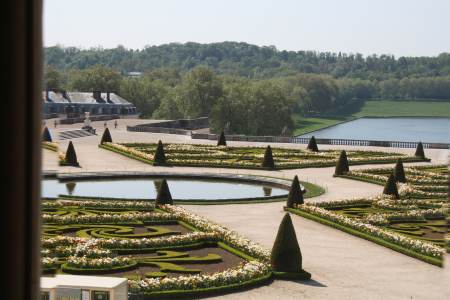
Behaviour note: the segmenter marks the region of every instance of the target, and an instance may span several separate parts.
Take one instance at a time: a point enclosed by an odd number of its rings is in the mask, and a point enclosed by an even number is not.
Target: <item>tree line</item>
[[[295,112],[304,115],[336,115],[355,111],[368,99],[380,98],[387,99],[402,99],[419,98],[423,100],[437,98],[450,99],[450,76],[436,77],[392,79],[376,81],[348,78],[335,78],[329,75],[300,73],[295,75],[265,79],[257,79],[218,73],[214,70],[204,66],[198,66],[184,73],[172,68],[161,68],[150,71],[137,78],[122,75],[113,69],[97,65],[83,70],[75,69],[61,71],[52,66],[47,66],[45,76],[45,88],[56,90],[87,91],[98,90],[115,92],[136,105],[142,116],[165,119],[210,117],[212,129],[216,131],[226,128],[230,133],[260,135],[271,135],[288,134],[292,127],[291,115]]]
[[[150,46],[137,50],[125,48],[121,46],[111,49],[94,48],[90,49],[79,49],[75,47],[48,47],[44,49],[46,64],[54,66],[59,70],[84,69],[99,65],[111,68],[124,74],[131,71],[138,71],[145,72],[160,68],[174,68],[182,72],[186,72],[197,66],[205,66],[219,73],[253,78],[269,78],[293,75],[301,73],[327,74],[335,78],[355,78],[365,80],[377,81],[391,79],[400,79],[408,77],[433,77],[450,75],[450,53],[443,53],[435,57],[402,57],[396,58],[392,55],[372,55],[364,57],[360,54],[354,54],[308,51],[279,51],[273,46],[258,46],[245,43],[229,42],[202,44],[189,42],[184,44],[173,43],[156,46]]]
[[[435,101],[450,101],[450,53],[443,53],[436,57],[401,57],[397,59],[388,55],[364,57],[360,54],[324,53],[308,51],[279,51],[274,47],[260,47],[243,43],[225,42],[212,44],[170,44],[148,47],[141,50],[126,49],[120,46],[113,49],[92,49],[84,50],[73,48],[49,47],[45,49],[45,88],[58,90],[85,91],[99,90],[115,92],[135,104],[144,117],[171,119],[209,116],[214,130],[227,129],[230,133],[263,135],[288,133],[293,125],[290,117],[292,113],[317,116],[347,114],[358,110],[367,99]],[[142,71],[143,75],[137,78],[126,75],[130,71]]]

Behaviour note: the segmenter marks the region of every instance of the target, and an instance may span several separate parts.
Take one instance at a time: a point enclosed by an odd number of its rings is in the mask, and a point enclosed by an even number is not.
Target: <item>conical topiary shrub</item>
[[[173,201],[166,179],[163,179],[159,188],[155,202],[156,205],[173,205]]]
[[[390,195],[391,195],[396,199],[400,199],[395,178],[393,174],[390,174],[390,175],[384,187],[383,194]]]
[[[106,128],[103,133],[100,144],[108,143],[112,143],[112,138],[110,132],[108,128]]]
[[[416,157],[425,158],[425,155],[423,146],[422,142],[419,142],[417,145],[416,149],[415,154]]]
[[[64,161],[68,165],[75,166],[79,166],[76,153],[73,145],[72,141],[70,141],[67,148]]]
[[[161,141],[159,139],[156,151],[154,157],[154,165],[162,165],[166,164],[166,158],[163,145]]]
[[[337,162],[334,175],[342,175],[348,172],[349,172],[349,166],[347,156],[345,150],[342,150],[342,151]]]
[[[220,135],[218,139],[217,145],[220,146],[225,146],[227,145],[225,135],[223,130],[222,130]]]
[[[49,127],[45,127],[42,134],[42,141],[47,142],[52,142],[52,138],[48,128]]]
[[[272,151],[270,145],[266,148],[262,164],[262,167],[267,168],[274,169],[275,167]]]
[[[319,151],[316,140],[314,136],[312,136],[309,141],[308,145],[307,146],[307,150],[308,150],[316,152],[320,152]]]
[[[406,183],[406,178],[404,169],[403,164],[401,158],[398,158],[394,170],[394,174],[393,172],[396,182]]]
[[[288,208],[292,208],[298,205],[304,204],[304,200],[303,193],[300,186],[299,180],[297,175],[296,175],[293,180],[291,186],[291,188],[288,195],[287,202],[287,206]]]
[[[286,213],[281,222],[271,253],[271,263],[275,276],[288,278],[309,279],[312,275],[302,269],[302,256],[290,215]]]

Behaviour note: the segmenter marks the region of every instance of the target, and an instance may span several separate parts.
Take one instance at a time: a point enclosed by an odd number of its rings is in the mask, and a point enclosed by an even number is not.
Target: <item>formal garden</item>
[[[107,128],[98,147],[156,166],[184,166],[240,168],[269,170],[335,166],[335,177],[372,183],[384,186],[383,193],[375,197],[334,201],[310,202],[309,198],[323,194],[325,190],[319,186],[301,181],[295,175],[288,194],[271,195],[268,187],[263,185],[264,197],[221,200],[189,199],[174,199],[165,178],[170,176],[159,171],[152,175],[147,173],[141,176],[155,176],[154,184],[149,184],[149,189],[154,188],[156,197],[151,199],[135,199],[115,197],[72,195],[76,183],[81,190],[83,178],[66,178],[60,183],[66,185],[69,194],[60,194],[55,198],[42,198],[41,266],[44,274],[70,274],[123,277],[128,279],[129,299],[194,298],[207,295],[228,293],[268,283],[274,279],[297,280],[309,280],[312,275],[302,268],[303,259],[289,212],[373,242],[404,254],[437,266],[442,266],[444,254],[449,249],[447,227],[450,207],[448,201],[448,168],[442,165],[404,167],[402,162],[428,162],[420,142],[412,155],[391,152],[326,150],[319,149],[313,136],[306,150],[265,147],[242,147],[228,146],[222,132],[216,145],[145,143],[114,143]],[[281,223],[271,251],[222,226],[190,212],[176,204],[223,204],[267,202],[286,201],[286,214]],[[44,129],[42,147],[57,152],[61,166],[80,166],[74,144],[70,141],[64,153]],[[349,169],[351,165],[379,164],[396,163],[394,168]],[[260,177],[261,182],[276,182],[286,190],[290,181],[281,183],[282,178]],[[103,175],[98,173],[99,178],[90,178],[87,174],[86,180],[104,180]]]
[[[292,202],[287,204],[286,210],[296,214],[371,241],[435,265],[442,266],[444,253],[449,249],[446,245],[447,224],[450,208],[448,201],[448,171],[447,166],[440,165],[432,166],[417,166],[404,168],[400,159],[394,168],[379,168],[363,170],[348,170],[348,166],[337,165],[335,176],[374,183],[384,185],[383,194],[372,198],[342,200],[316,203]]]
[[[228,292],[269,282],[272,278],[297,279],[308,280],[311,275],[302,269],[302,257],[290,216],[286,215],[282,222],[272,251],[268,251],[257,244],[240,236],[220,225],[193,214],[180,207],[173,205],[173,201],[167,182],[163,180],[155,200],[149,201],[122,199],[107,200],[91,199],[42,199],[42,238],[41,263],[44,274],[64,273],[69,274],[116,276],[128,278],[130,297],[144,294],[146,299],[158,299],[168,297],[188,297],[207,294]]]
[[[265,147],[239,147],[208,145],[178,144],[164,144],[163,149],[165,157],[165,161],[159,161],[157,155],[158,144],[138,143],[117,143],[108,142],[98,145],[104,149],[110,150],[150,164],[163,164],[177,166],[220,167],[255,169],[288,169],[314,167],[327,167],[334,166],[340,154],[340,151],[334,150],[324,150],[318,151],[294,149],[289,149]],[[348,151],[347,154],[350,165],[393,163],[399,158],[409,162],[418,161],[426,161],[426,158],[396,153],[392,153],[377,151]]]

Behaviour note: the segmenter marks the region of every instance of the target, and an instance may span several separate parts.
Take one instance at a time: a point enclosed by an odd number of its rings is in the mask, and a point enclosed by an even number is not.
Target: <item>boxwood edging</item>
[[[375,243],[401,253],[409,256],[423,261],[430,264],[441,267],[443,266],[443,261],[437,258],[424,255],[407,248],[401,246],[382,239],[354,229],[350,227],[336,223],[322,217],[297,209],[287,208],[283,208],[292,213],[297,215],[320,223],[334,228]]]
[[[338,177],[353,180],[369,183],[380,185],[384,186],[385,183],[374,179],[362,178],[362,177],[347,175],[343,174],[345,175],[333,175],[333,177]],[[408,196],[413,197],[415,197],[421,199],[433,199],[438,198],[440,197],[434,196],[426,196],[414,193],[413,193]]]
[[[110,273],[115,271],[119,272],[120,271],[125,271],[133,269],[137,267],[138,267],[139,263],[133,260],[130,264],[122,266],[118,266],[106,268],[82,268],[72,267],[68,265],[65,263],[61,265],[61,271],[71,274],[89,275]]]
[[[214,295],[216,296],[222,294],[233,292],[240,291],[265,284],[270,283],[273,279],[272,272],[271,272],[261,277],[242,282],[216,287],[204,288],[192,290],[179,290],[161,291],[149,293],[139,294],[129,294],[129,300],[165,299],[171,299],[180,298],[187,299],[192,298],[205,297]]]
[[[46,149],[50,151],[56,152],[58,151],[58,147],[56,146],[52,146],[44,142],[42,143],[41,144],[42,148]]]
[[[232,204],[240,204],[263,203],[280,202],[286,200],[287,194],[285,195],[274,196],[266,197],[242,198],[232,199],[217,199],[213,200],[205,199],[175,199],[173,200],[175,204],[198,205],[209,205]],[[64,195],[62,194],[57,197],[62,200],[88,200],[111,201],[145,201],[154,202],[156,199],[142,199],[110,198],[104,197],[86,196],[82,196]]]
[[[278,168],[275,162],[275,168],[265,168],[258,166],[243,166],[227,164],[203,164],[181,163],[168,163],[163,166],[197,167],[212,168],[224,168],[243,169],[266,170],[286,170],[290,169],[315,168],[322,168],[331,167],[335,166],[335,162],[331,163],[311,163],[300,165],[286,165]],[[154,165],[154,162],[150,160],[128,153],[107,145],[101,145],[100,143],[99,147],[128,157],[134,159],[141,161],[148,164]],[[387,159],[375,161],[368,159],[369,160],[353,161],[349,161],[349,165],[381,164],[386,164],[395,163],[397,159]],[[425,159],[416,157],[407,157],[403,158],[403,162],[427,162],[432,161],[426,157]]]

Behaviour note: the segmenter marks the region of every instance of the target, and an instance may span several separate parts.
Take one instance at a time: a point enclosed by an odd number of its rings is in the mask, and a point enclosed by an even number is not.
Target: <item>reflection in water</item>
[[[156,180],[156,178],[153,182],[155,190],[155,194],[157,194],[161,186],[162,182],[162,180]]]
[[[66,185],[66,189],[69,195],[73,195],[74,189],[75,191],[76,183],[74,182],[68,182],[64,185]]]
[[[62,194],[76,196],[139,199],[154,199],[162,182],[162,178],[152,178],[146,179],[142,179],[92,180],[86,180],[66,182],[59,182],[55,179],[43,179],[42,196],[55,198]],[[284,195],[288,192],[284,189],[269,186],[262,189],[262,185],[247,183],[239,183],[227,181],[184,179],[169,179],[168,183],[172,196],[176,199],[224,199],[247,198],[269,196]]]
[[[262,189],[263,187],[263,192],[265,197],[267,197],[271,196],[272,192],[272,188],[271,187],[263,186]]]

